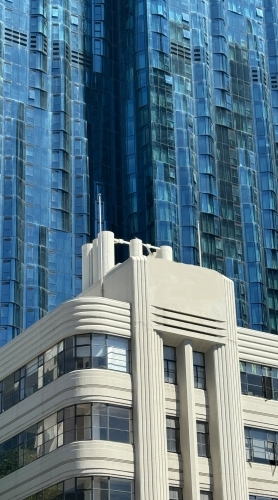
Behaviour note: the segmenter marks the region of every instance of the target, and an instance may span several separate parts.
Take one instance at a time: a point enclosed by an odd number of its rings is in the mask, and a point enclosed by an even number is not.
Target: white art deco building
[[[278,338],[274,335],[236,328],[233,283],[215,271],[172,262],[170,248],[163,247],[147,257],[143,256],[141,241],[130,241],[130,259],[114,267],[114,235],[103,231],[94,243],[83,248],[83,293],[74,299],[64,303],[0,350],[0,500],[261,500],[278,500]]]

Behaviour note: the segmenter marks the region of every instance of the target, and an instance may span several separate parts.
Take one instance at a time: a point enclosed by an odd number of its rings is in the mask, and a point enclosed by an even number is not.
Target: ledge
[[[85,441],[83,442],[76,442],[62,447],[11,474],[0,480],[1,500],[21,500],[52,485],[69,478],[76,477],[99,475],[121,477],[129,479],[134,479],[134,454],[132,445],[105,441]]]

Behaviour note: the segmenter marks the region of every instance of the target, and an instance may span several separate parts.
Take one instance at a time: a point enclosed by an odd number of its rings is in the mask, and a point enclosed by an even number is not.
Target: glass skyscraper
[[[0,64],[1,105],[0,110],[1,156],[0,255],[1,303],[0,346],[5,343],[59,304],[81,292],[81,247],[98,233],[97,212],[97,194],[102,194],[105,229],[114,231],[118,238],[138,237],[155,245],[173,245],[175,259],[190,264],[199,265],[197,222],[200,222],[203,265],[225,274],[234,281],[238,322],[241,326],[278,333],[278,250],[277,229],[278,93],[278,0],[0,0],[0,27],[1,41]]]

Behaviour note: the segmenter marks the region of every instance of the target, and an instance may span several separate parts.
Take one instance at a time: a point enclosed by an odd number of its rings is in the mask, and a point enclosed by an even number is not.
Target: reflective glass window
[[[130,373],[130,343],[129,339],[109,335],[89,334],[83,334],[81,335],[69,337],[55,345],[20,369],[10,375],[0,382],[0,413],[9,409],[23,399],[30,396],[42,387],[47,385],[64,374],[80,369],[99,368]]]
[[[240,366],[241,386],[242,394],[250,395],[264,398],[265,399],[273,399],[278,400],[278,368],[269,367],[251,363],[241,361]]]
[[[26,365],[26,397],[30,396],[32,394],[38,390],[38,358],[36,358]]]
[[[273,465],[277,466],[278,454],[277,456],[278,444],[278,433],[274,431],[264,430],[265,429],[251,428],[245,427],[245,436],[246,456],[246,460],[250,462],[255,462]]]
[[[163,346],[164,360],[164,381],[168,383],[176,384],[176,351],[174,347],[167,346]]]
[[[204,353],[200,352],[195,352],[194,350],[193,354],[193,358],[194,378],[194,386],[195,388],[204,389],[206,388],[205,371],[205,357]]]
[[[91,366],[91,336],[89,335],[80,335],[76,337],[76,368],[79,369],[83,369],[90,368]]]
[[[116,337],[108,336],[107,341],[107,368],[113,370],[127,372],[129,372],[129,343],[127,339]]]
[[[197,421],[197,440],[198,452],[198,456],[205,457],[210,457],[209,433],[208,423],[207,422]]]
[[[87,440],[91,439],[91,430],[92,426],[91,421],[91,405],[92,404],[88,403],[86,404],[82,404],[76,405],[76,440],[78,441],[83,440]]]
[[[167,445],[167,451],[169,452],[180,453],[180,436],[179,423],[179,419],[174,417],[166,417],[166,423]]]
[[[182,490],[181,488],[171,487],[169,489],[169,500],[183,500]]]
[[[92,339],[92,350],[93,364],[93,368],[106,368],[107,366],[107,349],[106,340],[105,336],[101,335],[93,334]]]
[[[19,392],[20,388],[19,375],[19,371],[17,371],[4,379],[2,383],[2,411],[6,411],[7,410],[19,402]]]
[[[213,497],[211,492],[207,491],[202,491],[201,489],[200,494],[200,500],[213,500]]]
[[[133,481],[126,479],[113,477],[113,478],[94,476],[96,477],[82,477],[72,478],[51,486],[24,499],[25,500],[134,500],[134,485]],[[176,499],[181,497],[172,497]]]
[[[49,416],[6,441],[0,444],[0,478],[3,477],[45,455],[50,453],[60,447],[77,441],[102,440],[132,444],[133,439],[132,424],[132,412],[130,408],[121,407],[98,403],[81,403],[63,409]]]
[[[101,499],[110,500],[133,500],[133,482],[129,480],[112,478],[98,477],[93,477],[93,498],[101,500]]]
[[[249,500],[278,500],[278,497],[270,497],[254,495],[250,495],[249,498]]]
[[[132,443],[131,415],[131,409],[97,403],[92,404],[93,420],[93,439],[116,441],[126,443]]]
[[[56,345],[44,353],[44,385],[46,385],[50,383],[57,378],[57,363],[58,345]]]

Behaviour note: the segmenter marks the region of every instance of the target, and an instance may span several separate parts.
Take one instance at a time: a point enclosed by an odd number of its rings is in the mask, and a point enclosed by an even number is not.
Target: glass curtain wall
[[[127,132],[122,114],[120,92],[120,82],[123,81],[119,63],[119,53],[125,50],[126,42],[122,43],[120,33],[120,24],[123,20],[121,16],[125,9],[118,0],[87,0],[87,12],[86,23],[90,19],[90,29],[93,37],[88,37],[88,52],[92,51],[92,69],[89,73],[90,83],[87,89],[86,100],[87,107],[89,164],[90,176],[91,211],[92,215],[91,222],[91,236],[95,237],[99,231],[97,194],[102,193],[103,230],[113,231],[117,237],[123,238],[124,219],[123,202],[123,168],[121,150],[122,142]]]
[[[126,157],[126,185],[125,198],[128,209],[127,236],[138,235],[155,244],[169,244],[173,246],[175,259],[191,264],[199,264],[197,222],[200,221],[202,264],[228,276],[235,284],[237,318],[239,326],[277,333],[277,252],[276,248],[277,204],[275,194],[277,186],[275,133],[278,91],[274,29],[277,23],[277,13],[270,0],[254,2],[230,0],[226,3],[216,0],[206,0],[200,3],[194,0],[132,0],[121,3],[126,16],[121,31],[126,50],[122,58],[126,79],[123,83],[123,96],[128,95],[124,114],[129,137],[124,137],[130,153]]]
[[[196,222],[200,221],[202,264],[228,276],[235,284],[238,325],[278,333],[277,191],[278,119],[278,80],[276,30],[278,17],[275,0],[229,0],[225,3],[219,0],[36,0],[1,0],[0,27],[3,43],[0,59],[1,108],[0,112],[2,155],[1,161],[0,268],[0,346],[5,343],[63,301],[81,292],[81,246],[95,237],[98,231],[97,194],[102,193],[104,228],[125,239],[138,237],[152,244],[173,246],[175,260],[194,265],[200,264]]]
[[[0,254],[1,261],[0,272],[1,313],[0,318],[0,346],[5,343],[63,301],[71,298],[81,291],[81,246],[89,239],[88,158],[85,94],[90,84],[91,60],[86,51],[91,51],[90,17],[85,0],[25,0],[0,1],[0,22],[2,39],[1,62],[1,146],[2,150],[0,191],[1,199],[0,230],[1,237]]]

